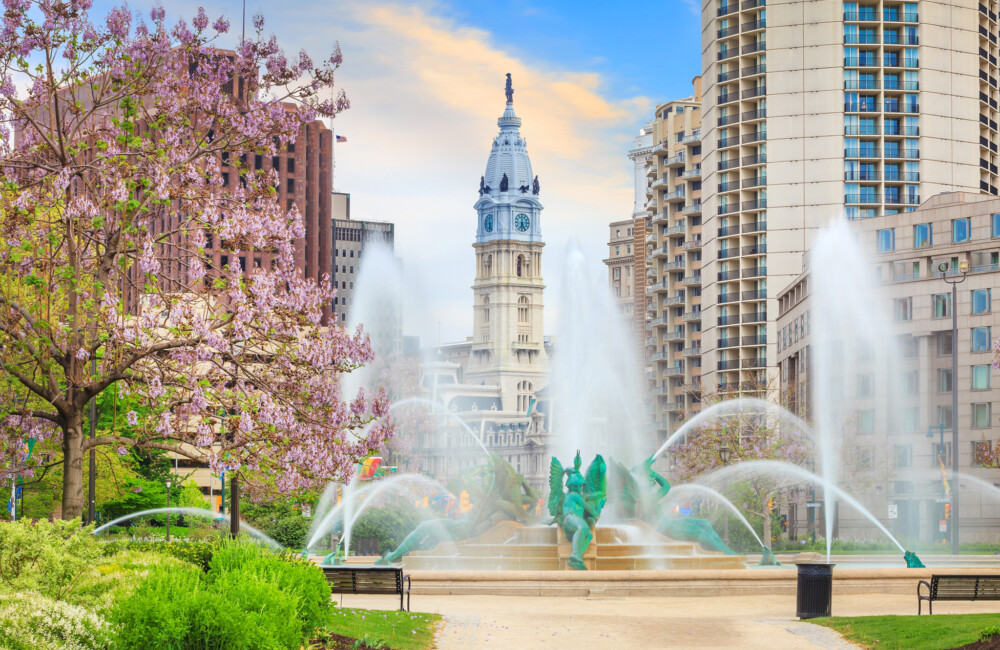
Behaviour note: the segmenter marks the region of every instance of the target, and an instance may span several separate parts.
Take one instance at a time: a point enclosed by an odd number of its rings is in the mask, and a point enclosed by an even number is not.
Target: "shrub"
[[[286,547],[293,548],[303,548],[307,542],[306,538],[310,524],[310,520],[300,515],[295,515],[277,520],[269,526],[265,526],[263,532],[271,537],[280,544]]]
[[[1000,636],[1000,625],[994,625],[981,630],[979,640],[982,641],[992,641],[996,639],[996,637]]]
[[[297,598],[296,613],[301,622],[303,633],[309,633],[325,621],[330,601],[330,589],[322,570],[309,561],[288,553],[275,553],[251,542],[236,540],[223,542],[213,556],[207,578],[210,584],[226,574],[240,575],[245,579],[253,578],[273,583],[282,591]]]
[[[208,571],[210,562],[218,542],[208,541],[168,541],[130,540],[126,539],[107,543],[104,549],[105,555],[113,555],[125,550],[155,553],[174,557],[196,565],[204,571]]]
[[[108,647],[111,640],[108,624],[98,615],[88,611],[82,607],[59,601],[29,591],[12,594],[0,594],[0,647],[10,650],[101,650]]]
[[[40,520],[36,522],[25,521],[0,524],[0,583],[14,590],[35,591],[46,597],[58,600],[63,598],[79,584],[78,579],[92,568],[94,562],[101,554],[101,542],[77,521],[58,521],[50,522]]]
[[[386,505],[380,507],[366,509],[354,524],[352,530],[352,539],[376,539],[378,546],[378,553],[382,555],[398,547],[404,538],[421,522],[421,518],[412,506]]]

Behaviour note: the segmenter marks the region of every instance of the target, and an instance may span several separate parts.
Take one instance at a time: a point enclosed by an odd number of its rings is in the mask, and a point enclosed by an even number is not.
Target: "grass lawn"
[[[398,650],[425,650],[433,647],[435,627],[441,617],[437,614],[404,612],[391,610],[375,610],[332,607],[329,623],[325,626],[328,631],[356,639],[360,639],[375,647],[379,641],[387,648]]]
[[[839,632],[847,639],[866,648],[920,650],[950,650],[979,640],[981,631],[996,626],[1000,620],[1000,614],[972,614],[940,615],[929,616],[880,616],[815,618],[808,622],[827,626]]]

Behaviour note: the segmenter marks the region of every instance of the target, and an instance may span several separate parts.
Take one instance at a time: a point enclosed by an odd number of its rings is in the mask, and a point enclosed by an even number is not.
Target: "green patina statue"
[[[550,465],[550,492],[548,504],[548,512],[553,518],[552,522],[559,524],[571,543],[572,552],[566,564],[572,569],[587,570],[583,557],[593,537],[592,529],[600,515],[607,499],[606,466],[603,457],[598,454],[587,469],[586,478],[580,473],[582,463],[580,453],[577,451],[572,469],[564,469],[559,460],[553,456]]]
[[[498,455],[490,453],[487,464],[465,469],[450,483],[449,488],[454,495],[466,491],[474,507],[463,517],[444,517],[424,521],[406,536],[398,547],[375,562],[381,565],[397,563],[411,551],[428,549],[443,541],[452,541],[471,538],[481,534],[501,521],[514,521],[525,524],[532,515],[532,508],[539,497],[537,493],[514,469],[508,462]]]
[[[925,568],[925,566],[915,553],[911,551],[906,551],[904,554],[904,559],[906,563],[907,568]]]
[[[661,502],[671,489],[670,482],[653,469],[654,458],[649,457],[640,465],[630,470],[622,463],[612,460],[612,468],[622,496],[621,505],[625,516],[646,521],[662,534],[673,539],[696,542],[704,549],[724,553],[728,555],[738,555],[718,535],[707,520],[701,519],[671,517],[662,511]]]

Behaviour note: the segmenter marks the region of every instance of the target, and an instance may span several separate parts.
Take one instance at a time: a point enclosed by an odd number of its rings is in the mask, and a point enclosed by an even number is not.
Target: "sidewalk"
[[[442,596],[413,596],[413,610],[441,613],[445,622],[436,639],[440,650],[487,648],[572,648],[576,650],[625,650],[629,648],[714,648],[760,650],[845,650],[858,647],[843,641],[835,631],[795,620],[795,596],[766,596],[663,598],[647,597],[615,598],[590,597]],[[887,614],[916,614],[916,595],[834,595],[833,614],[840,616]],[[987,602],[941,603],[936,606],[939,614],[1000,612],[1000,604]],[[343,598],[343,606],[388,609],[398,607],[398,597],[348,595]]]

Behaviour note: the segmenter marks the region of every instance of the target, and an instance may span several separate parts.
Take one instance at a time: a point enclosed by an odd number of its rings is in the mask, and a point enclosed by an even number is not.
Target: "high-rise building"
[[[653,154],[653,124],[651,120],[644,125],[633,141],[633,147],[628,152],[628,158],[633,162],[634,184],[634,199],[632,216],[633,234],[633,285],[634,305],[633,334],[637,358],[644,359],[644,348],[647,337],[646,328],[646,321],[650,319],[651,301],[645,294],[647,268],[650,261],[646,241],[651,214],[650,208],[653,197],[651,186],[655,176],[655,168]]]
[[[817,229],[843,214],[852,219],[878,218],[890,225],[894,215],[915,208],[922,198],[946,191],[997,192],[997,27],[995,2],[848,2],[815,0],[806,4],[781,0],[714,0],[703,5],[704,153],[704,305],[702,358],[706,391],[758,384],[762,374],[773,375],[776,364],[775,296],[800,273],[803,251],[807,250]]]
[[[827,389],[849,397],[853,413],[845,414],[856,430],[849,432],[855,467],[844,466],[842,473],[870,474],[854,495],[873,513],[895,512],[889,523],[897,537],[936,543],[944,536],[939,524],[945,521],[945,478],[959,484],[962,542],[992,540],[1000,510],[973,479],[994,482],[996,470],[982,466],[995,450],[1000,392],[992,378],[993,343],[1000,328],[1000,309],[993,311],[992,292],[1000,287],[1000,199],[980,194],[953,192],[930,197],[916,210],[893,218],[860,220],[851,223],[860,244],[874,262],[873,283],[881,277],[883,304],[870,306],[889,315],[890,336],[898,342],[898,356],[886,368],[885,355],[861,354],[862,348],[855,350],[839,375],[824,378]],[[819,298],[811,292],[812,276],[808,268],[777,295],[776,345],[782,393],[790,398],[790,409],[810,418],[812,373],[816,368],[815,337],[811,315]],[[801,534],[807,529],[822,534],[816,517],[802,506],[789,513],[791,535]],[[839,531],[867,535],[871,524],[853,509],[841,509]],[[956,305],[938,265],[947,264],[947,280],[958,281]],[[953,452],[958,454],[960,471],[974,478],[950,476]],[[952,340],[952,309],[958,310],[957,342]],[[952,449],[952,423],[957,423],[960,447]],[[953,390],[958,392],[958,413],[953,413]],[[957,355],[957,376],[953,376],[953,355]],[[836,344],[846,351],[852,347],[841,340]],[[968,265],[967,275],[961,272],[963,262]]]
[[[631,324],[635,318],[643,318],[642,313],[635,315],[635,300],[633,276],[634,264],[636,255],[634,249],[633,220],[629,219],[610,223],[609,256],[603,262],[608,266],[609,284],[617,305],[622,316]]]
[[[644,293],[646,304],[644,325],[648,382],[653,403],[652,408],[654,425],[661,437],[673,431],[685,415],[700,410],[701,350],[702,219],[701,78],[693,79],[693,93],[690,97],[658,105],[652,125],[653,147],[648,175],[652,178],[648,210],[653,215],[646,220]]]
[[[332,265],[332,282],[337,292],[333,308],[336,321],[342,324],[346,323],[354,297],[355,285],[366,248],[375,243],[381,244],[392,250],[394,246],[394,223],[387,222],[351,219],[350,195],[346,193],[332,192],[332,218],[333,240]],[[399,316],[399,308],[392,310]],[[374,324],[365,323],[366,327],[370,327]],[[400,341],[400,336],[394,336]]]

